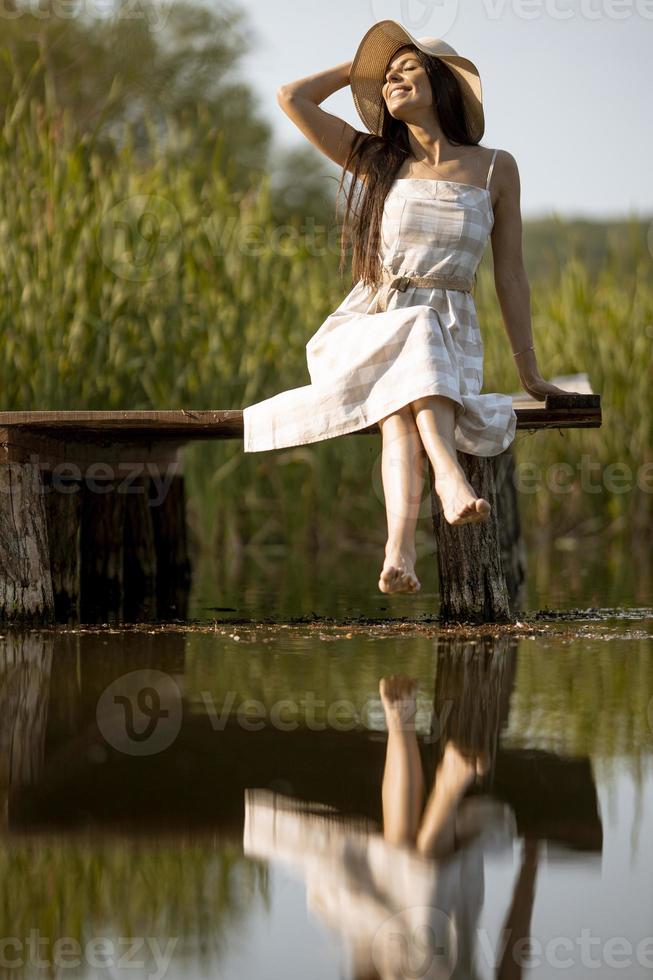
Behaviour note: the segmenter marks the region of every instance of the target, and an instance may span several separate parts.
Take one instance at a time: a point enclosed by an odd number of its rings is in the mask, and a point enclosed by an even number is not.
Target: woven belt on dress
[[[411,285],[416,287],[453,289],[471,293],[474,282],[459,276],[436,274],[430,276],[398,275],[384,266],[382,270],[382,277],[384,284],[379,289],[375,306],[374,313],[386,311],[390,292],[394,289],[404,292]]]

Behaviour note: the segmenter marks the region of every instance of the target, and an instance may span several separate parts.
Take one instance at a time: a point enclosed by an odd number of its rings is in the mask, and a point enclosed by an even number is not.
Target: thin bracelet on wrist
[[[534,346],[532,345],[519,352],[515,352],[514,351],[513,356],[517,356],[520,354],[524,353],[529,350],[534,350]]]

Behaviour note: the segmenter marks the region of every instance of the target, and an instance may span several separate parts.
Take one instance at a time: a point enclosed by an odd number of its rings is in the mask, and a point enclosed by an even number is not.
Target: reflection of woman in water
[[[483,903],[483,859],[488,847],[510,846],[516,829],[510,808],[487,798],[462,799],[469,785],[485,771],[486,758],[460,751],[452,740],[447,743],[436,772],[434,785],[424,807],[424,782],[414,722],[416,681],[405,677],[387,677],[380,680],[380,692],[386,716],[388,738],[382,788],[383,833],[362,822],[344,822],[335,810],[259,790],[246,790],[244,852],[254,857],[284,859],[301,866],[306,882],[308,905],[321,919],[346,937],[352,958],[352,976],[357,980],[417,978],[474,980],[478,975],[474,966],[475,930]],[[534,864],[532,860],[525,887],[520,875],[521,897],[531,900],[514,903],[509,920],[527,931],[530,918]],[[498,976],[520,976],[504,971],[501,963]],[[518,906],[523,922],[513,922]],[[512,928],[510,949],[516,935]]]
[[[456,849],[455,817],[458,804],[472,781],[483,774],[486,763],[480,755],[464,756],[452,740],[447,743],[428,802],[423,810],[424,784],[420,755],[414,726],[416,682],[408,677],[381,678],[379,687],[385,713],[388,735],[382,795],[384,834],[386,840],[396,845],[413,844],[420,854],[431,857],[445,857]]]

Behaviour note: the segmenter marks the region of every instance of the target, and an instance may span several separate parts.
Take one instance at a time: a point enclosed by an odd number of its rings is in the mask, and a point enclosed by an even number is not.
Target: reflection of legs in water
[[[420,853],[433,857],[443,857],[455,850],[455,816],[458,805],[470,783],[485,770],[481,758],[469,758],[462,755],[454,743],[450,741],[446,745],[443,757],[436,772],[434,785],[426,805],[416,840],[416,846]]]
[[[445,748],[444,755],[436,773],[434,786],[422,814],[424,783],[420,757],[414,725],[417,682],[411,678],[394,675],[380,680],[379,688],[386,715],[388,738],[382,788],[383,830],[385,839],[394,844],[413,843],[419,852],[432,857],[442,857],[455,849],[454,819],[458,805],[467,788],[477,774],[482,774],[485,764],[481,758],[465,758],[451,741]]]
[[[414,719],[416,707],[415,694],[417,682],[411,678],[390,676],[381,679],[379,687],[387,722],[388,738],[382,788],[383,825],[385,839],[394,844],[414,843],[423,803],[424,786],[421,762],[414,726]]]

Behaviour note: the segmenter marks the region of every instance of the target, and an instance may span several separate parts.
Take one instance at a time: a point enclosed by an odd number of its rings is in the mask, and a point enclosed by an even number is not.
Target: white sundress
[[[458,810],[455,820],[475,830],[458,850],[441,860],[420,854],[412,843],[391,844],[380,830],[359,826],[333,808],[262,789],[245,789],[243,849],[246,858],[284,863],[305,881],[308,910],[343,939],[355,962],[372,962],[382,977],[397,980],[413,977],[423,980],[481,980],[474,961],[484,896],[485,856],[511,853],[517,829],[514,813],[506,804],[486,798],[468,799],[462,818]],[[498,894],[491,897],[496,905]]]
[[[388,308],[376,313],[376,303],[383,285],[375,289],[358,282],[305,345],[310,384],[277,394],[243,409],[244,452],[255,452],[311,443],[363,429],[416,399],[428,395],[444,395],[455,401],[455,445],[460,452],[487,457],[501,453],[514,439],[517,419],[510,394],[480,392],[483,380],[483,344],[472,294],[458,289],[409,285],[403,292],[397,289],[385,293]],[[415,178],[396,179],[386,198],[382,220],[380,253],[383,266],[395,275],[447,275],[472,281],[483,255],[494,223],[489,185],[496,156],[495,149],[484,188],[455,181]]]

